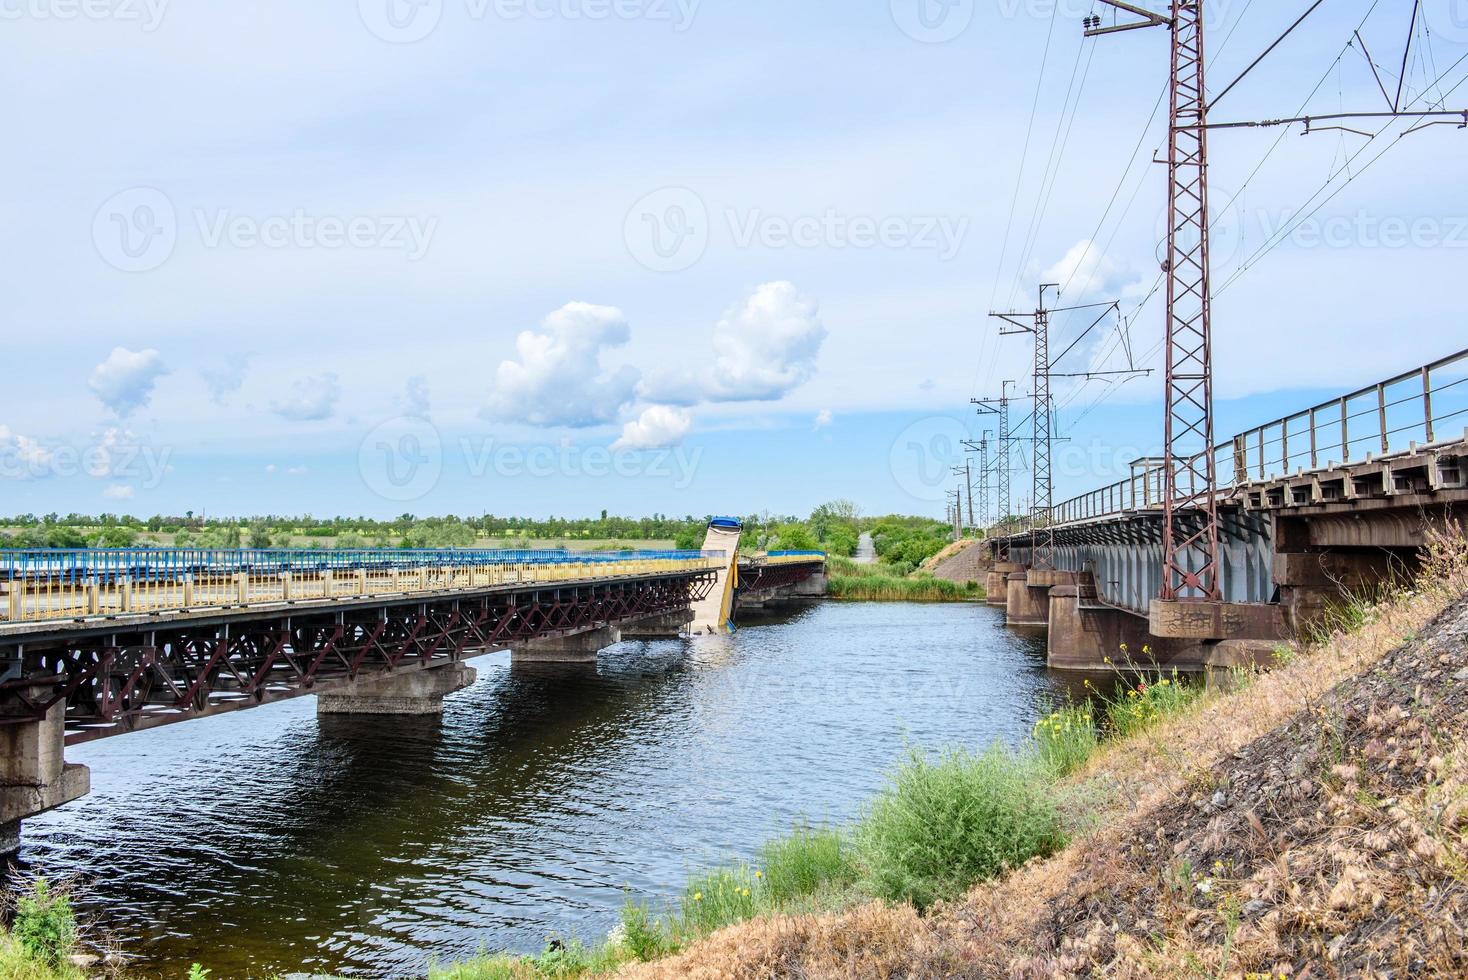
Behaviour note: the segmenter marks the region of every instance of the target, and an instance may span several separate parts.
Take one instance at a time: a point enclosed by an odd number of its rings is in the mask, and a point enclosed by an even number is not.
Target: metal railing
[[[1242,432],[1213,448],[1218,486],[1224,492],[1250,483],[1385,455],[1418,444],[1430,444],[1447,435],[1447,424],[1456,419],[1468,422],[1468,349],[1313,407]],[[1162,507],[1165,475],[1161,458],[1136,461],[1128,478],[1053,505],[1046,522],[1037,514],[990,528],[990,537],[1023,534],[1038,526],[1076,523]],[[1193,501],[1203,488],[1191,485],[1178,488],[1177,502]],[[1191,480],[1197,467],[1181,465],[1178,476]]]
[[[561,550],[236,550],[128,548],[0,551],[0,623],[41,621],[121,614],[184,612],[196,609],[244,607],[257,604],[445,592],[517,584],[593,579],[719,567],[724,552],[681,551],[572,552]]]
[[[1450,420],[1468,417],[1468,349],[1427,365],[1241,433],[1231,441],[1235,485],[1377,457],[1407,448],[1412,444],[1430,444],[1447,433]],[[1453,437],[1462,436],[1461,426]]]
[[[827,558],[824,552],[817,550],[778,550],[764,553],[763,558],[767,564],[791,564],[811,562],[817,560],[823,561]]]

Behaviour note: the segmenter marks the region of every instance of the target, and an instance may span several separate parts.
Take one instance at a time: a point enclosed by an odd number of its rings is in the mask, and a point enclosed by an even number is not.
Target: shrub
[[[73,951],[76,943],[76,921],[68,896],[64,890],[53,892],[45,878],[37,878],[28,893],[17,898],[11,932],[20,946],[29,956],[50,964],[58,963]]]
[[[757,875],[758,894],[769,905],[778,906],[813,895],[827,887],[842,888],[854,883],[857,876],[850,845],[844,834],[837,829],[799,825],[788,836],[770,841],[761,850]]]
[[[753,918],[757,911],[757,902],[754,889],[757,881],[748,865],[740,864],[710,870],[692,877],[687,886],[680,904],[680,930],[687,935],[696,935],[710,932],[729,924]]]
[[[1098,740],[1092,706],[1088,701],[1081,704],[1068,704],[1051,711],[1037,722],[1032,732],[1032,740],[1041,763],[1058,777],[1068,774],[1081,766],[1097,748]]]
[[[1180,712],[1201,695],[1201,689],[1187,683],[1174,670],[1170,676],[1159,679],[1150,684],[1143,680],[1134,686],[1122,686],[1119,693],[1104,701],[1107,724],[1117,736],[1123,738],[1144,730],[1164,719]]]
[[[997,745],[978,755],[955,749],[934,762],[915,751],[895,774],[889,787],[874,800],[858,826],[855,837],[865,888],[877,897],[893,901],[909,901],[923,910],[939,899],[954,899],[975,883],[1018,866],[1035,856],[1051,853],[1066,843],[1059,810],[1049,794],[1051,780],[1036,760],[1016,756],[1005,747]]]
[[[666,955],[675,949],[676,945],[661,923],[653,919],[647,905],[629,902],[623,906],[621,922],[621,945],[639,961],[647,962]]]

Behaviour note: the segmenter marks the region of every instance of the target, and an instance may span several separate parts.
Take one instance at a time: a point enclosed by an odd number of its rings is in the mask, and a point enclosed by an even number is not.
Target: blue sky
[[[334,0],[329,4],[18,0],[0,7],[11,150],[4,156],[5,396],[0,405],[1,511],[417,513],[797,512],[842,495],[874,511],[942,513],[944,447],[991,426],[967,402],[1029,372],[1024,338],[998,338],[989,310],[1032,307],[1037,281],[1067,281],[1066,303],[1121,300],[1138,366],[1159,367],[1161,297],[1140,304],[1156,280],[1164,207],[1165,108],[1153,114],[1167,74],[1166,34],[1152,30],[1083,42],[1090,0],[700,0]],[[1445,125],[1398,140],[1402,122],[1377,139],[1279,129],[1219,131],[1213,141],[1216,373],[1221,435],[1464,347],[1462,280],[1468,249],[1468,136]],[[1383,97],[1361,50],[1345,46],[1357,27],[1393,90],[1412,4],[1332,0],[1213,110],[1215,121],[1382,107]],[[1118,478],[1127,453],[1155,453],[1162,434],[1156,377],[1118,386],[1064,384],[1058,394],[1067,446],[1056,480],[1061,496]],[[1468,8],[1459,0],[1425,0],[1403,88],[1406,104],[1467,106]],[[1213,89],[1233,78],[1309,4],[1220,0],[1208,4]],[[1124,366],[1109,324],[1069,355],[1072,369]],[[1078,316],[1056,318],[1057,350],[1087,326]]]

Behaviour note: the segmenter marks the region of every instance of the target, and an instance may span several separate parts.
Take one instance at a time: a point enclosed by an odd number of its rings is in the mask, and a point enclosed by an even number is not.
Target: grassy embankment
[[[935,578],[929,573],[922,571],[904,574],[882,563],[859,565],[847,559],[830,555],[828,559],[829,579],[828,594],[831,599],[862,601],[952,602],[983,600],[983,588],[975,582],[959,583]]]
[[[571,942],[534,958],[484,957],[433,973],[436,978],[575,976],[618,969],[648,977],[997,975],[1262,976],[1468,973],[1462,924],[1468,916],[1468,591],[1468,545],[1440,541],[1417,588],[1347,605],[1330,628],[1299,650],[1281,649],[1275,670],[1236,675],[1232,691],[1208,691],[1166,676],[1086,705],[1064,705],[1037,724],[1030,747],[1018,753],[999,748],[909,760],[850,828],[807,828],[765,847],[758,860],[695,876],[678,905],[660,917],[630,904],[621,929],[593,951]]]

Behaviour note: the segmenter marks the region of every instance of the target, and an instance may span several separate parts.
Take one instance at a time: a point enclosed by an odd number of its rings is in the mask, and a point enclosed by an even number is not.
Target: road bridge
[[[1346,593],[1364,590],[1411,571],[1428,536],[1457,522],[1468,493],[1468,350],[1237,434],[1215,447],[1221,601],[1185,598],[1162,601],[1165,473],[1161,459],[1137,460],[1128,478],[1060,503],[1030,519],[991,528],[988,541],[994,563],[987,576],[989,602],[1004,606],[1010,624],[1049,630],[1049,661],[1055,667],[1092,668],[1130,658],[1192,670],[1244,662],[1300,631]],[[1174,520],[1203,521],[1198,489],[1179,479]],[[1037,538],[1054,541],[1049,563],[1037,562]],[[1180,475],[1204,472],[1195,460],[1179,463]]]
[[[64,746],[311,694],[322,714],[436,714],[445,695],[472,684],[476,672],[463,661],[490,651],[508,648],[513,661],[594,662],[598,651],[625,638],[677,637],[694,620],[694,606],[727,589],[733,600],[713,628],[722,628],[739,601],[741,579],[771,593],[824,580],[824,554],[811,552],[737,556],[737,533],[729,550],[570,553],[562,550],[338,551],[159,549],[0,551],[0,853],[18,847],[21,820],[82,796],[90,789],[87,769],[64,761]]]

